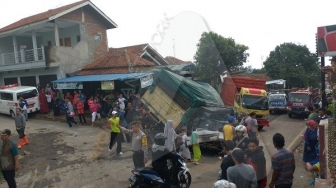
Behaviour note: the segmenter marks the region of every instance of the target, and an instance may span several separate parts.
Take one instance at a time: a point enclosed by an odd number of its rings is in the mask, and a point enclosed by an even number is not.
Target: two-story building
[[[29,86],[35,86],[38,82],[43,87],[52,81],[65,77],[81,69],[91,62],[109,52],[107,37],[107,30],[116,28],[117,24],[114,22],[89,0],[83,0],[38,14],[22,19],[0,29],[0,85],[5,85],[17,83]]]

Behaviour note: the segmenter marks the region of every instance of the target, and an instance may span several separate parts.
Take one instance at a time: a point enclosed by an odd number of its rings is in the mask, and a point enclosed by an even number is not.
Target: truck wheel
[[[263,126],[258,125],[258,129],[259,131],[263,129]]]
[[[292,114],[290,113],[288,113],[288,117],[291,118],[292,118]]]

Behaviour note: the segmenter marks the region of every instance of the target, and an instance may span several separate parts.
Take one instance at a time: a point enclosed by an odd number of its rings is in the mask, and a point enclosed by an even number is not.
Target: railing
[[[0,66],[9,65],[14,65],[20,63],[28,63],[37,61],[41,61],[45,60],[45,55],[44,48],[43,46],[40,48],[25,50],[22,49],[18,52],[0,54]]]

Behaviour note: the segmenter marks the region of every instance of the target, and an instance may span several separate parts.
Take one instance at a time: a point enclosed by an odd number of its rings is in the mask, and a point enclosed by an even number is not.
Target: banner
[[[114,81],[102,81],[101,84],[101,90],[114,90]]]
[[[67,83],[53,83],[53,87],[56,89],[83,89],[83,83],[81,82],[69,82]]]
[[[140,78],[141,86],[141,88],[144,88],[149,86],[153,83],[153,79],[152,75],[151,75],[144,77]]]

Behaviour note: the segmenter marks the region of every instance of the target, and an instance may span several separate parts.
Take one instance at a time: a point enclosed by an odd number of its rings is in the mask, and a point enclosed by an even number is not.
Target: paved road
[[[127,178],[129,177],[132,166],[131,152],[129,144],[123,144],[124,156],[116,156],[115,151],[108,153],[106,148],[109,137],[108,131],[103,128],[92,128],[89,126],[81,126],[70,129],[63,123],[42,120],[30,119],[27,125],[27,132],[29,133],[31,144],[20,150],[20,161],[21,169],[19,170],[17,180],[20,187],[34,188],[47,187],[68,188],[72,187],[76,188],[80,187],[87,188],[102,187],[117,188],[127,186]],[[285,115],[271,115],[271,127],[265,130],[260,132],[261,139],[265,142],[266,149],[271,155],[274,151],[271,138],[275,132],[280,132],[285,135],[286,141],[288,145],[304,127],[303,119],[290,119]],[[219,168],[221,160],[210,153],[204,153],[200,165],[196,166],[192,164],[188,164],[192,175],[192,187],[211,187],[216,180],[217,176],[217,169]],[[1,123],[1,129],[6,128],[10,128],[14,130],[13,120],[7,116],[0,115]],[[17,135],[14,131],[13,137],[14,141],[18,139]],[[304,181],[304,186],[301,186],[302,182],[295,187],[307,187]],[[295,176],[301,177],[303,172]],[[3,183],[0,187],[6,187]],[[299,153],[296,158],[300,159]],[[106,125],[102,121],[101,125]],[[306,177],[306,173],[302,176]]]

